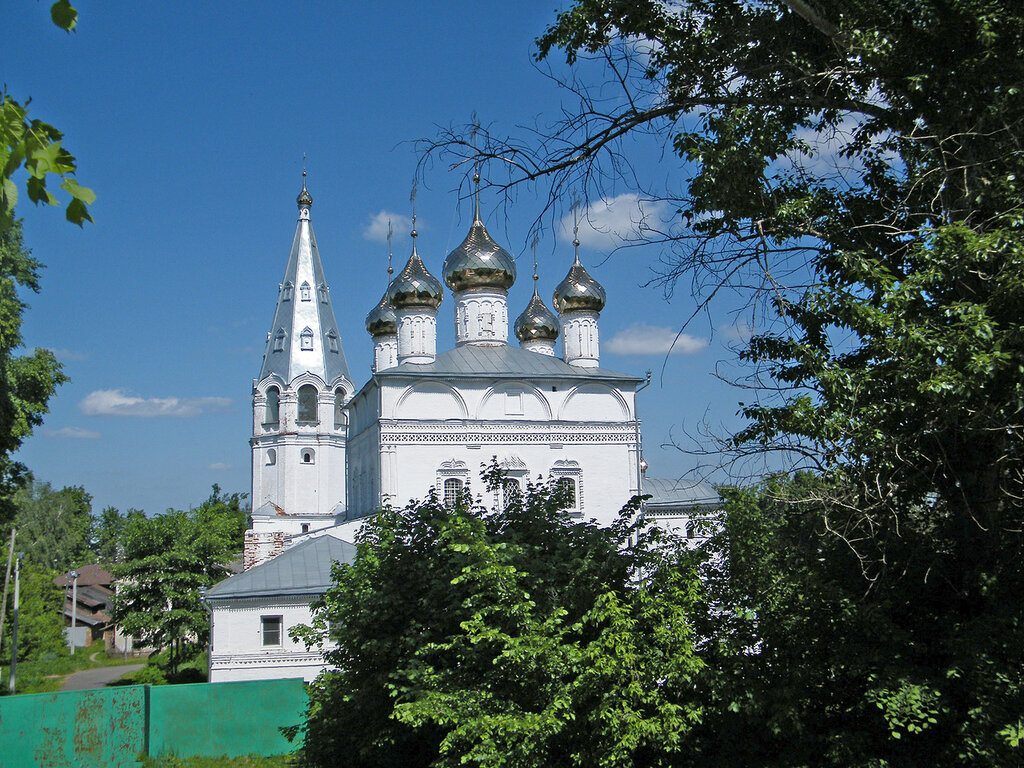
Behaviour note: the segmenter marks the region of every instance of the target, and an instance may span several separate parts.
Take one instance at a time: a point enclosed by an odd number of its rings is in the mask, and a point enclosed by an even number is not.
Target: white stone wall
[[[563,358],[565,362],[581,367],[597,367],[599,363],[599,342],[598,315],[595,311],[577,310],[559,314],[562,327],[563,347]]]
[[[289,597],[274,596],[209,601],[211,618],[210,683],[301,677],[309,683],[325,668],[321,649],[314,648],[307,651],[304,644],[293,641],[288,637],[288,629],[298,624],[308,624],[313,617],[309,604],[315,596],[297,596]],[[261,620],[262,616],[281,616],[283,620],[283,638],[280,646],[263,646]]]
[[[509,325],[506,292],[492,289],[473,289],[455,293],[455,334],[457,346],[468,343],[488,346],[507,346]]]
[[[419,307],[396,310],[398,321],[397,362],[428,363],[435,359],[436,351],[436,310]]]

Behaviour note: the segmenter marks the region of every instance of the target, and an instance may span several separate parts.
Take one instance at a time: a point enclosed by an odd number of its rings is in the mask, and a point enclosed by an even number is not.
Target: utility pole
[[[77,571],[73,570],[68,573],[73,581],[71,608],[71,621],[70,644],[70,654],[74,656],[76,643],[75,635],[76,627],[77,605],[77,580],[79,576]]]
[[[16,532],[16,528],[12,527],[10,545],[4,585],[2,602],[0,602],[0,653],[2,653],[3,630],[6,612],[6,600],[8,594]]]
[[[17,640],[20,597],[20,563],[23,557],[23,553],[18,553],[17,559],[15,563],[15,575],[14,602],[12,614],[12,628],[11,661],[10,671],[9,690],[11,694],[15,693],[16,684]]]

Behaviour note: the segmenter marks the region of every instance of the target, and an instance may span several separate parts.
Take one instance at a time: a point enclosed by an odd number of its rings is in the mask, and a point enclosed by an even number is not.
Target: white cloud
[[[750,324],[745,320],[740,320],[736,323],[720,325],[718,329],[727,341],[738,341],[744,343],[748,342],[754,334],[754,330]]]
[[[48,430],[44,433],[50,437],[62,439],[97,439],[101,438],[101,434],[97,432],[77,427],[65,427],[60,429]]]
[[[387,242],[389,220],[395,237],[400,237],[408,235],[412,227],[411,219],[403,215],[382,209],[381,211],[371,217],[363,232],[363,238],[379,242]]]
[[[226,409],[230,404],[230,399],[217,397],[195,398],[143,398],[128,394],[122,388],[121,389],[96,390],[85,397],[79,404],[79,409],[85,414],[91,416],[172,417],[193,417],[201,414]]]
[[[643,200],[637,193],[625,193],[612,198],[603,198],[590,204],[585,210],[580,212],[579,229],[579,240],[581,245],[597,249],[615,248],[625,242],[661,229],[668,212],[669,205],[662,201]],[[561,219],[559,226],[559,236],[561,240],[571,242],[573,238],[574,217],[570,214]]]
[[[612,336],[605,345],[605,350],[614,354],[638,356],[642,355],[693,354],[707,347],[707,341],[685,333],[681,333],[670,327],[652,326],[641,323],[636,323]]]
[[[60,348],[50,348],[50,350],[59,360],[64,362],[73,361],[83,361],[89,358],[89,353],[81,353],[66,349]]]
[[[230,469],[232,465],[222,462],[216,462],[209,465],[207,469],[217,471]]]

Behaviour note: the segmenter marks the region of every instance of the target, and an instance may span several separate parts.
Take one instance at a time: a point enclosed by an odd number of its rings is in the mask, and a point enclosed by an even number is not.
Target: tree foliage
[[[34,480],[14,495],[14,503],[17,509],[14,524],[17,530],[16,550],[25,554],[26,562],[55,573],[64,572],[95,560],[95,555],[91,548],[93,521],[91,514],[91,496],[78,486],[54,490],[50,484]]]
[[[557,195],[578,186],[600,196],[616,184],[666,202],[670,217],[644,220],[637,238],[661,244],[665,280],[693,279],[701,302],[725,287],[747,290],[756,333],[742,353],[751,373],[752,401],[741,406],[749,424],[725,444],[741,456],[776,450],[820,477],[734,497],[735,507],[766,530],[748,529],[760,582],[740,570],[742,546],[733,542],[735,590],[724,593],[723,606],[751,604],[746,634],[732,626],[747,649],[708,690],[716,696],[731,692],[735,718],[717,718],[720,750],[749,756],[749,765],[989,765],[1019,762],[1021,685],[1023,635],[1020,623],[1024,473],[1022,186],[1024,179],[1024,8],[1007,0],[845,0],[829,4],[796,0],[576,0],[538,40],[540,60],[561,52],[573,69],[575,106],[537,142],[486,135],[474,144],[452,131],[438,145],[456,159],[499,160],[511,186],[547,179]],[[678,172],[660,189],[628,161],[628,141],[649,132],[675,153]],[[761,735],[778,750],[745,750],[740,724]],[[589,87],[582,67],[603,64],[606,79]],[[708,637],[726,638],[712,621]]]
[[[15,181],[16,174],[22,169],[28,174],[25,186],[29,199],[36,204],[60,205],[60,201],[47,185],[53,175],[60,179],[60,188],[71,198],[65,209],[66,220],[81,226],[85,221],[93,221],[87,208],[96,200],[93,191],[78,184],[75,178],[76,160],[63,146],[63,134],[51,125],[28,116],[30,99],[20,102],[11,97],[4,86],[0,91],[0,199],[0,233],[6,231],[14,222],[14,208],[18,200],[18,186]],[[59,0],[50,7],[51,20],[59,28],[71,33],[77,24],[77,12],[68,0]]]
[[[55,571],[24,561],[21,566],[18,630],[18,661],[38,659],[46,655],[67,655],[68,651],[63,631],[65,626],[63,612],[65,590],[54,582]],[[8,652],[6,657],[9,662],[11,642],[13,603],[13,574],[12,585],[7,600],[7,621],[4,626],[3,649]]]
[[[337,671],[324,673],[313,687],[302,755],[306,765],[400,766],[429,764],[442,766],[669,765],[702,712],[692,684],[700,668],[686,611],[700,596],[692,565],[669,556],[676,548],[629,525],[635,506],[610,530],[567,518],[557,489],[532,485],[522,500],[497,513],[467,502],[449,510],[434,496],[401,510],[385,510],[363,526],[355,563],[335,568],[336,583],[317,605],[314,626],[297,631],[310,644],[321,643],[328,634],[338,644],[325,655]],[[492,468],[489,485],[499,487],[500,474]]]
[[[222,494],[215,484],[210,497],[198,507],[189,511],[171,510],[151,518],[140,515],[127,515],[122,541],[123,561],[113,568],[117,583],[112,618],[126,633],[160,649],[169,648],[171,652],[171,669],[175,672],[178,662],[205,646],[209,633],[209,620],[201,601],[200,589],[211,586],[229,575],[228,563],[241,551],[246,516],[240,494]]]

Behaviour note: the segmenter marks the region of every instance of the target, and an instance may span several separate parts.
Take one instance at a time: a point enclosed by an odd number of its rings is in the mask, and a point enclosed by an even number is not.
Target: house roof
[[[639,383],[643,380],[633,375],[616,372],[602,368],[585,368],[568,364],[556,357],[509,346],[493,346],[463,345],[437,355],[433,362],[424,364],[406,363],[377,372],[375,376],[379,379],[407,377],[514,378],[566,379],[612,381],[632,383]]]
[[[336,538],[330,535],[325,535],[299,543],[271,559],[218,583],[207,592],[206,600],[214,600],[241,597],[308,594],[322,594],[332,584],[331,569],[334,562],[350,563],[355,559],[356,549],[354,544]]]
[[[715,506],[720,503],[720,496],[712,486],[704,482],[688,480],[648,478],[643,480],[643,489],[645,494],[650,494],[651,498],[645,503],[649,510],[656,512],[660,509],[683,507],[698,507]]]
[[[77,568],[79,587],[98,585],[108,586],[113,583],[113,576],[104,566],[97,564],[89,564]],[[71,586],[73,580],[69,578],[67,572],[54,577],[54,583],[59,586],[66,587]]]

